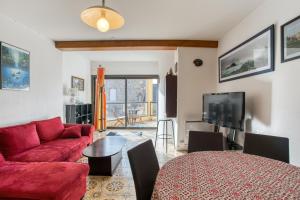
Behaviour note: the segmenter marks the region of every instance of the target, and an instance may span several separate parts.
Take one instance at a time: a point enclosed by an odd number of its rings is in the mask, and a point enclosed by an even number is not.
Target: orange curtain
[[[97,70],[96,88],[95,95],[95,106],[94,123],[96,130],[102,131],[106,129],[106,97],[104,84],[105,76],[105,72],[104,68],[100,67]]]

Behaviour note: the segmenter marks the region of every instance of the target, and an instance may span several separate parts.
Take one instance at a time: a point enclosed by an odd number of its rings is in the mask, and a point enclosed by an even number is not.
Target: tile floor
[[[152,139],[154,144],[155,130],[108,130],[108,131],[100,133],[99,132],[95,133],[94,140],[105,137],[106,133],[111,132],[109,131],[115,132],[127,139],[127,143],[123,149],[123,157],[121,162],[117,169],[112,177],[102,176],[89,176],[87,182],[87,192],[83,200],[136,200],[134,184],[130,167],[127,155],[127,150],[131,148],[139,143],[144,141],[148,139]],[[174,146],[171,140],[168,146],[168,153],[165,153],[163,146],[162,140],[158,140],[157,147],[156,151],[160,166],[175,157],[185,154],[187,152],[181,152],[174,150]],[[83,157],[77,162],[87,163],[87,158]],[[142,135],[139,134],[142,132]]]

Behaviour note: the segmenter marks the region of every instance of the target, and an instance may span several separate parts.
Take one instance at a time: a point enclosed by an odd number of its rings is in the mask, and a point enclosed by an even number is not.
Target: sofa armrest
[[[95,131],[95,127],[93,125],[89,125],[85,124],[86,125],[82,125],[82,136],[88,136],[90,140],[89,139],[89,144],[93,143],[93,135]]]
[[[95,127],[93,125],[85,124],[64,124],[65,129],[66,128],[74,126],[81,126],[81,136],[88,136],[89,138],[89,144],[93,143],[93,135],[95,131]]]

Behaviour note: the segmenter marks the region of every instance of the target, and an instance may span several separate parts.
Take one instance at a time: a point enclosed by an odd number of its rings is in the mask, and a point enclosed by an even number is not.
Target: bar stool
[[[157,139],[163,139],[163,146],[166,146],[166,152],[167,152],[168,140],[168,139],[172,139],[174,144],[174,148],[175,148],[175,144],[174,127],[174,123],[172,119],[160,119],[159,121],[158,119],[157,126],[155,141],[155,147],[156,149]],[[163,132],[162,134],[158,134],[160,122],[164,123],[163,124]],[[171,123],[172,129],[172,134],[168,134],[168,123]],[[166,145],[165,144],[166,142]]]

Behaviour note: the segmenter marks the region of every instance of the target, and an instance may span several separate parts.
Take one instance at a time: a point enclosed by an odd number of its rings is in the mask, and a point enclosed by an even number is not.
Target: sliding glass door
[[[157,106],[157,94],[156,96],[157,90],[157,79],[127,79],[127,103],[128,123],[128,127],[156,127],[157,113],[156,114]]]
[[[158,76],[106,76],[105,88],[107,96],[107,124],[109,128],[155,128],[157,124],[157,112],[158,108],[157,104],[158,100]]]
[[[106,106],[107,110],[107,114],[106,118],[107,120],[107,126],[110,127],[126,127],[126,104],[125,97],[126,93],[125,92],[126,84],[126,80],[122,79],[107,79],[105,82],[105,87],[107,100],[107,104]]]

